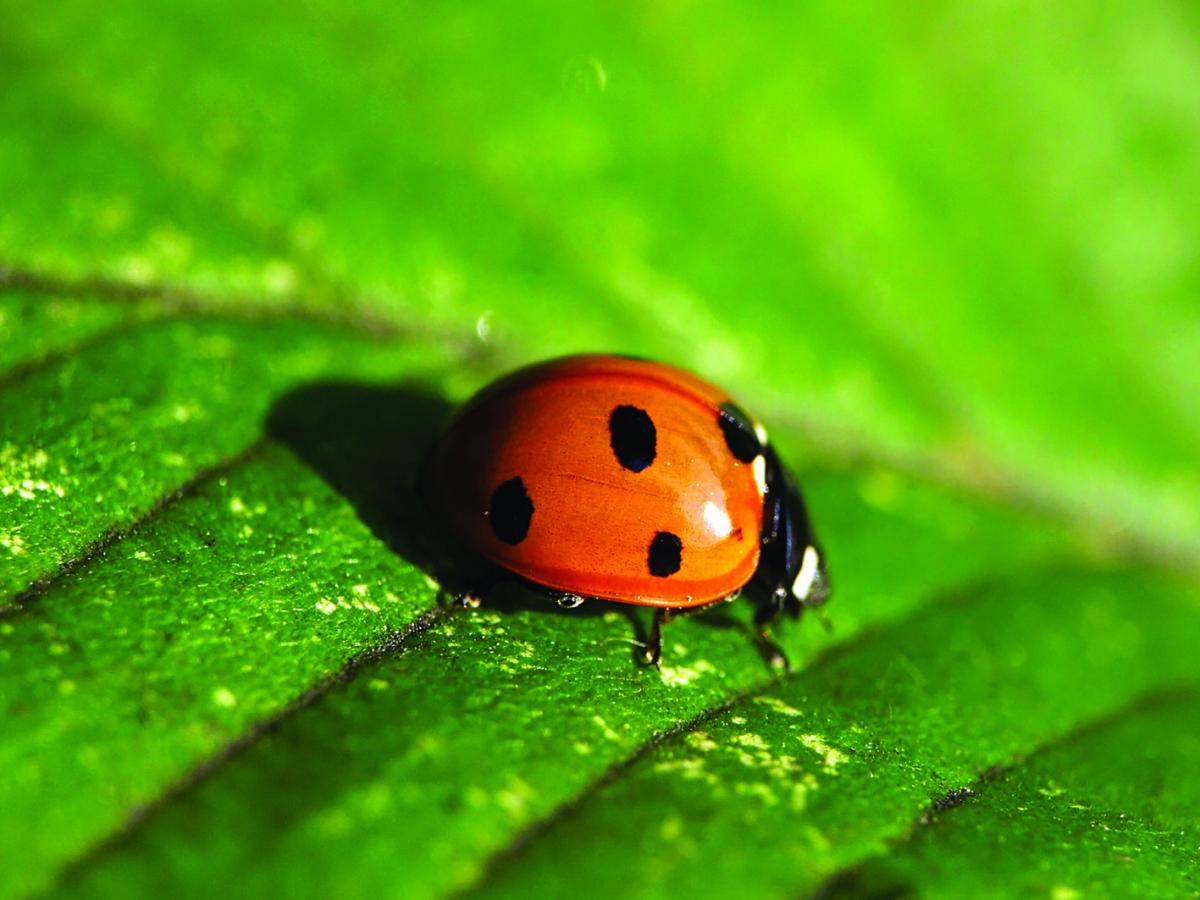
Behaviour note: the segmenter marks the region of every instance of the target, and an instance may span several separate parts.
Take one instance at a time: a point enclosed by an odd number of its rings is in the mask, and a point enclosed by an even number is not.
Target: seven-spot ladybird
[[[783,661],[765,631],[782,609],[816,605],[827,599],[828,585],[823,556],[814,538],[802,498],[768,442],[765,430],[719,389],[693,375],[659,363],[605,354],[565,357],[521,369],[484,388],[455,414],[430,456],[426,487],[430,499],[460,538],[494,564],[570,606],[591,598],[657,607],[645,659],[656,664],[661,652],[661,627],[672,613],[730,599],[755,578],[770,594],[756,619],[766,645]]]

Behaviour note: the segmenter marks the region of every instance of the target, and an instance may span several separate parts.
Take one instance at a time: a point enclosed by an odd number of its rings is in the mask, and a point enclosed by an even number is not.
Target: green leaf
[[[25,372],[55,355],[74,352],[90,340],[101,340],[110,331],[127,325],[140,310],[115,304],[99,304],[93,299],[54,297],[48,298],[40,294],[17,291],[0,295],[0,369],[6,384],[14,382]]]
[[[1081,573],[1053,565],[1022,577],[960,591],[895,626],[876,630],[816,661],[804,674],[737,704],[649,751],[614,780],[561,810],[546,835],[496,862],[486,894],[519,896],[536,889],[553,896],[582,881],[605,896],[725,893],[729,885],[742,885],[746,892],[770,897],[844,885],[838,869],[863,858],[933,810],[950,806],[986,772],[1052,742],[1071,729],[1194,675],[1194,630],[1179,630],[1197,614],[1193,587],[1126,573]],[[1106,857],[1108,848],[1099,842],[1045,866],[1068,886],[1086,875],[1093,890],[1115,895],[1131,895],[1160,876]],[[942,890],[951,895],[984,893],[989,882],[975,858],[991,857],[999,834],[1009,834],[1011,810],[991,811],[984,825],[991,831],[948,861],[944,845],[927,851],[947,873]],[[1144,843],[1150,856],[1176,856],[1171,872],[1181,883],[1200,834],[1193,821],[1149,814]],[[1118,817],[1137,783],[1125,785],[1123,794],[1093,788],[1115,777],[1113,758],[1097,757],[1090,773],[1077,772],[1078,799],[1090,804],[1091,815]],[[1078,827],[1079,816],[1059,814],[1028,825],[1030,843],[1058,839],[1059,829]],[[603,844],[565,868],[560,862],[593,835],[621,833],[621,845]],[[1009,860],[1000,882],[1021,890],[1029,855]],[[1196,756],[1194,726],[1169,730],[1185,760]],[[890,888],[927,887],[919,858],[903,866],[907,876]],[[1134,767],[1154,764],[1133,754]],[[1136,596],[1137,610],[1122,608]],[[1200,711],[1190,693],[1192,717]]]
[[[1191,8],[1173,1],[1031,10],[952,3],[921,9],[820,4],[796,10],[727,3],[622,10],[545,4],[125,3],[104,12],[76,1],[10,11],[0,50],[0,570],[0,894],[212,896],[215,885],[251,894],[436,896],[463,893],[757,896],[886,893],[1194,894],[1200,543],[1200,314],[1198,307],[1200,52]],[[444,606],[445,589],[469,583],[473,566],[432,526],[413,486],[421,455],[454,402],[519,362],[587,348],[652,355],[709,375],[759,414],[802,483],[834,572],[828,632],[809,619],[777,629],[794,671],[779,677],[759,657],[746,601],[670,625],[662,671],[634,665],[645,612],[596,602],[565,612],[512,588],[473,613]]]
[[[841,879],[854,892],[908,885],[927,895],[983,892],[996,884],[1007,884],[1019,891],[1065,897],[1122,892],[1142,896],[1184,896],[1195,893],[1200,854],[1195,816],[1200,794],[1194,773],[1200,760],[1199,696],[1194,689],[1153,695],[1052,743],[1019,767],[978,784],[966,809],[939,822],[936,829],[920,826],[887,857],[871,859]],[[1003,843],[1004,853],[986,852]]]
[[[168,804],[145,838],[171,847],[165,860],[145,846],[110,862],[122,880],[137,865],[139,882],[177,881],[199,884],[200,872],[263,890],[282,879],[299,891],[320,871],[330,890],[354,893],[382,879],[399,895],[428,894],[469,882],[492,850],[500,848],[520,827],[550,811],[653,737],[769,679],[750,638],[743,606],[671,626],[663,672],[635,668],[629,642],[639,634],[619,611],[597,608],[584,615],[551,612],[534,600],[496,611],[460,615],[404,642],[403,647],[270,731],[263,741],[222,767],[197,793]],[[1017,540],[1005,541],[1015,520],[917,487],[892,486],[912,498],[905,511],[923,507],[928,514],[915,524],[902,513],[877,512],[877,535],[892,533],[892,543],[846,537],[840,546],[856,546],[865,565],[844,577],[862,604],[836,621],[840,638],[918,604],[939,586],[972,580],[996,564],[997,558],[1034,560],[1053,552],[1054,540],[1016,528]],[[862,515],[858,479],[835,474],[812,482],[813,503]],[[787,629],[787,646],[799,663],[832,639],[809,630]],[[888,548],[904,542],[925,575],[893,580]],[[966,547],[953,563],[938,565],[956,528],[994,539]],[[425,863],[399,870],[390,849],[398,846]],[[233,834],[215,826],[225,820],[243,823]],[[336,863],[353,846],[354,867]],[[294,827],[279,831],[279,810]]]

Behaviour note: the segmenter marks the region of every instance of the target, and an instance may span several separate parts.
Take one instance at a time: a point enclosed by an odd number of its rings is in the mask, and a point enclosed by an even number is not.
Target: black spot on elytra
[[[629,405],[621,405],[613,409],[609,420],[610,438],[611,446],[620,464],[625,468],[636,473],[642,471],[651,465],[656,455],[656,428],[651,418],[645,410]]]
[[[724,435],[728,447],[735,457],[742,462],[749,463],[764,451],[756,434],[751,419],[733,402],[726,402],[719,407],[718,423]]]
[[[528,534],[534,507],[522,479],[518,476],[502,483],[494,491],[491,498],[489,520],[493,531],[499,540],[512,545],[520,544]]]
[[[679,571],[681,564],[681,556],[682,544],[680,538],[671,532],[660,531],[656,534],[649,547],[648,560],[649,571],[655,577],[667,577]]]

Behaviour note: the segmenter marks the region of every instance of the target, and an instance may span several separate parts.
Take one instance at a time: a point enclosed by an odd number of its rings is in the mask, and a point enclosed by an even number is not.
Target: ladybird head
[[[824,555],[814,536],[803,499],[772,448],[764,447],[766,489],[764,493],[764,509],[761,554],[758,577],[772,593],[776,603],[783,607],[790,600],[802,606],[819,606],[828,599],[831,589]]]
[[[752,466],[763,501],[763,517],[760,561],[756,578],[765,585],[780,609],[792,601],[802,606],[818,606],[828,598],[830,589],[823,553],[815,540],[802,497],[768,441],[766,429],[731,400],[719,406],[718,422],[729,450],[738,461]]]

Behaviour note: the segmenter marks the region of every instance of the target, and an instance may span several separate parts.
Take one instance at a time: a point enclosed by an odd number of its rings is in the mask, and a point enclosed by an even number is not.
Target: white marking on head
[[[765,496],[767,487],[766,480],[766,461],[764,455],[760,454],[752,460],[752,468],[753,472],[760,496]]]
[[[802,602],[807,599],[817,578],[819,569],[819,559],[816,549],[811,545],[805,548],[800,569],[792,587],[792,593],[795,598]]]
[[[754,421],[754,430],[760,444],[766,446],[768,442],[768,433],[764,426],[760,422]]]
[[[723,539],[729,536],[732,531],[732,523],[727,511],[721,506],[711,500],[705,502],[702,508],[701,514],[710,532],[718,539]]]

